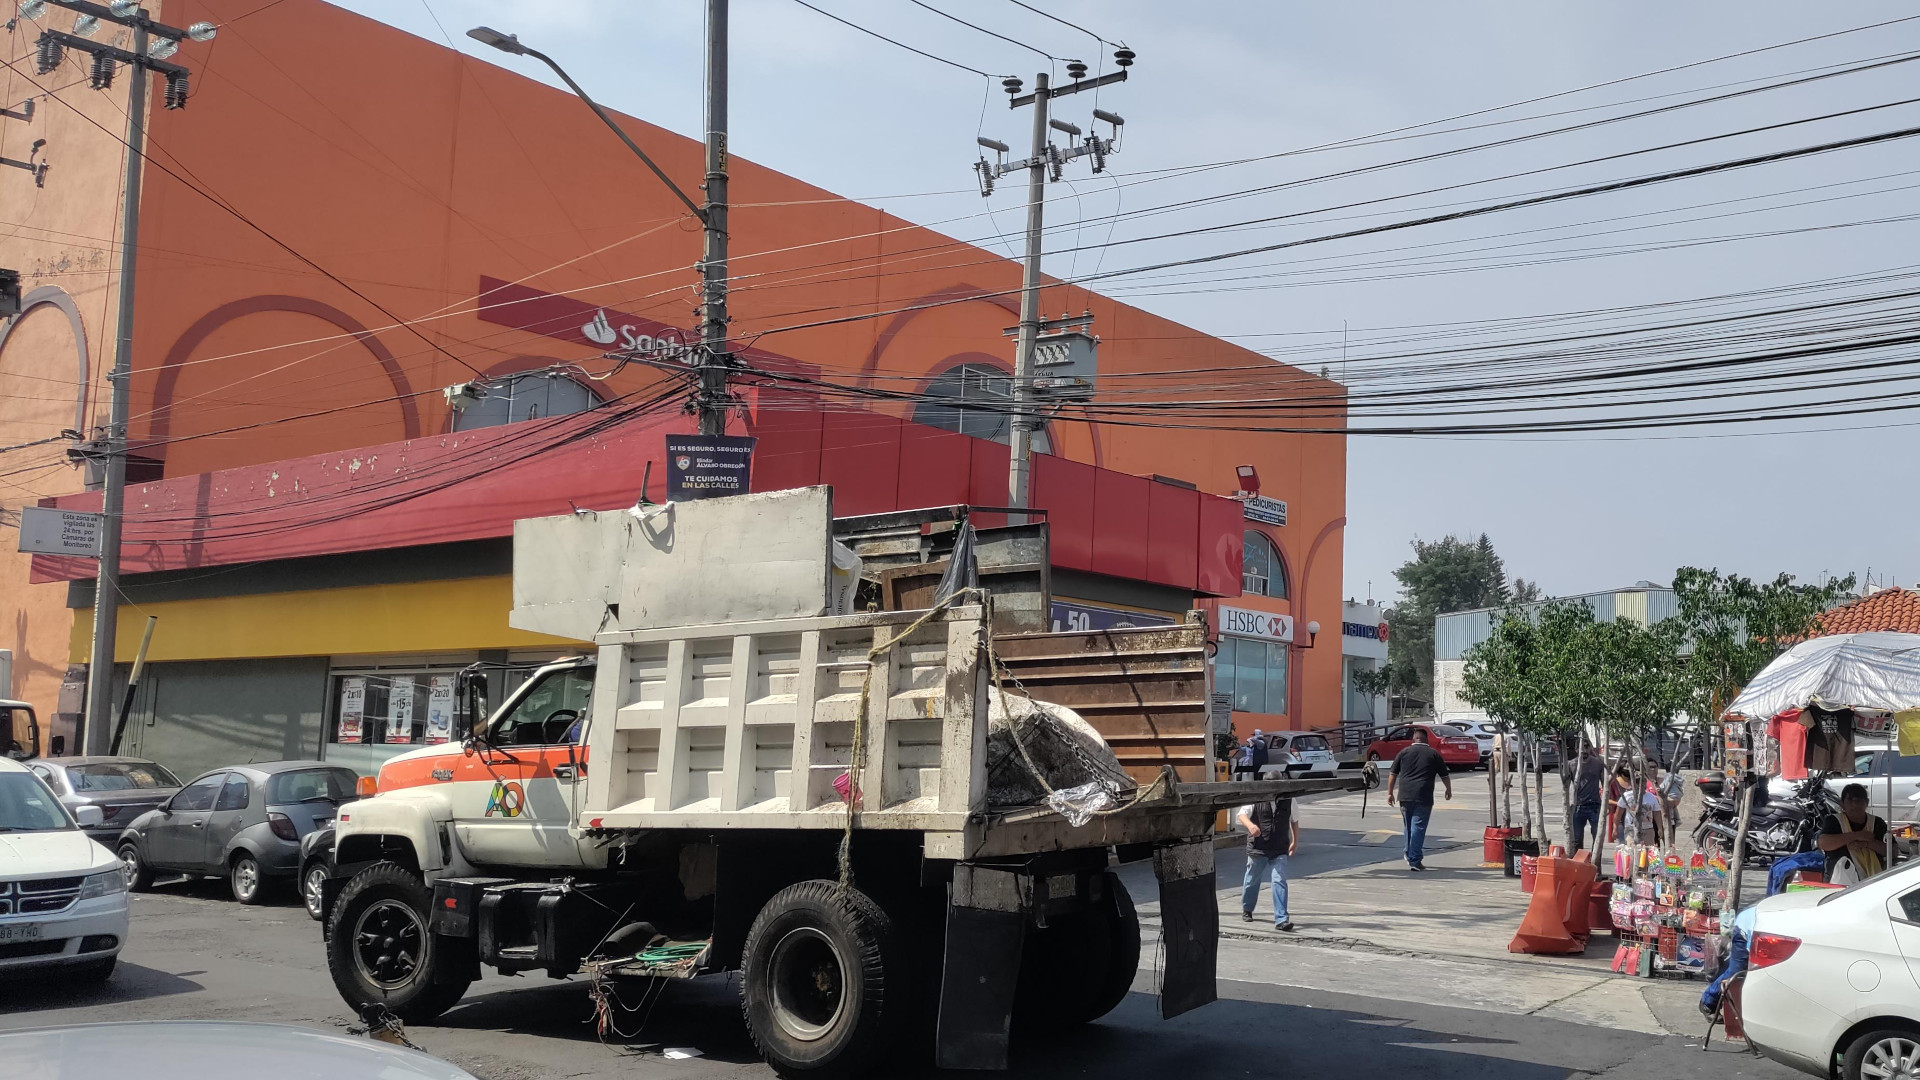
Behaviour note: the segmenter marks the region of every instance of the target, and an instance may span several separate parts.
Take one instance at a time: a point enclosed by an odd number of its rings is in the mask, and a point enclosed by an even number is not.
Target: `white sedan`
[[[1785,893],[1762,900],[1758,908],[1742,1002],[1747,1037],[1767,1056],[1812,1074],[1852,1080],[1890,1080],[1920,1077],[1920,860],[1844,890]]]
[[[71,815],[40,778],[12,759],[0,758],[0,976],[33,970],[40,978],[95,983],[109,978],[128,933],[127,884],[118,857],[85,834],[83,827],[99,827],[103,813],[98,806],[84,806]]]

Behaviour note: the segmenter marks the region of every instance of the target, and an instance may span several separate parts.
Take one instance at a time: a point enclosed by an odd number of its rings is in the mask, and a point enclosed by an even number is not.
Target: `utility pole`
[[[706,0],[705,163],[703,214],[705,244],[702,262],[701,348],[698,352],[696,403],[701,435],[724,435],[729,404],[728,369],[732,361],[727,349],[729,316],[727,303],[728,277],[728,0]]]
[[[118,66],[131,68],[121,231],[121,256],[114,363],[107,377],[110,387],[109,421],[96,453],[104,458],[102,523],[82,753],[105,754],[113,734],[112,694],[119,593],[119,566],[125,497],[136,270],[149,72],[165,76],[164,108],[184,109],[189,94],[189,69],[167,61],[183,40],[212,41],[218,29],[211,22],[198,22],[183,30],[151,20],[147,11],[130,0],[103,5],[82,0],[29,0],[20,4],[20,13],[38,22],[50,4],[78,13],[71,33],[44,29],[35,45],[36,71],[44,76],[59,67],[66,48],[91,55],[89,82],[94,90],[109,89]],[[89,40],[104,22],[132,29],[131,50]]]
[[[94,608],[94,625],[82,743],[86,754],[106,753],[112,733],[112,695],[119,594],[119,567],[125,495],[138,228],[144,142],[147,78],[136,68],[130,85],[121,238],[122,251],[117,312],[115,359],[108,377],[110,388],[110,415],[104,450],[106,454],[101,527],[101,547]],[[149,44],[145,26],[135,25],[132,52],[144,56]]]
[[[1048,73],[1037,73],[1034,92],[1021,96],[1021,79],[1008,77],[1001,83],[1010,97],[1010,108],[1034,106],[1030,157],[1022,161],[1005,162],[1006,144],[980,137],[977,143],[1002,155],[997,165],[982,159],[975,165],[984,198],[992,193],[994,180],[1025,168],[1028,174],[1028,198],[1021,308],[1011,393],[1008,507],[1029,506],[1032,440],[1041,423],[1036,414],[1035,354],[1042,329],[1040,299],[1045,183],[1060,180],[1065,162],[1091,154],[1096,174],[1104,169],[1106,156],[1115,151],[1119,127],[1125,122],[1117,115],[1096,109],[1093,115],[1112,124],[1115,137],[1104,140],[1094,134],[1079,144],[1080,129],[1052,118],[1051,103],[1054,98],[1124,81],[1136,55],[1126,48],[1115,51],[1116,72],[1086,80],[1086,64],[1075,60],[1066,66],[1072,81],[1066,86],[1052,87]],[[1068,134],[1076,143],[1064,151],[1049,142],[1049,128]]]

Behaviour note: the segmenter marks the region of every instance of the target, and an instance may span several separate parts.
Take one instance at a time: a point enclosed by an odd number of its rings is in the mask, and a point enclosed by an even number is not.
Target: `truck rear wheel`
[[[1047,929],[1029,928],[1022,954],[1020,981],[1016,991],[1015,1017],[1023,1028],[1041,1029],[1088,1023],[1107,1014],[1125,999],[1137,973],[1141,944],[1139,920],[1129,894],[1117,876],[1110,872],[1104,874],[1102,900],[1079,911],[1051,918]]]
[[[742,1011],[754,1043],[764,1058],[783,1076],[811,1076],[830,1070],[837,1076],[855,1076],[878,1064],[894,1041],[907,1009],[903,994],[906,973],[900,969],[901,948],[888,915],[867,895],[830,881],[816,880],[795,884],[774,895],[755,920],[745,941],[741,990]]]
[[[440,972],[442,950],[429,930],[430,891],[416,874],[393,863],[381,863],[360,872],[343,889],[328,921],[326,942],[329,971],[342,998],[357,1012],[379,1002],[404,1021],[418,1023],[433,1019],[457,1003],[471,982],[471,977]]]

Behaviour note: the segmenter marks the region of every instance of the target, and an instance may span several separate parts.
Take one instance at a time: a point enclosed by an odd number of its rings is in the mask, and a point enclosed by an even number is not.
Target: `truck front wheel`
[[[415,873],[393,863],[381,863],[360,872],[343,889],[329,919],[326,945],[330,974],[343,999],[358,1012],[378,1002],[404,1021],[418,1023],[433,1019],[458,1002],[471,982],[470,976],[437,970],[450,962],[429,929],[430,891]]]
[[[755,1046],[782,1076],[812,1076],[831,1070],[835,1076],[855,1076],[877,1065],[893,1043],[906,1011],[905,972],[900,969],[901,948],[888,915],[867,895],[826,880],[800,882],[777,893],[755,919],[744,946],[741,1007]]]

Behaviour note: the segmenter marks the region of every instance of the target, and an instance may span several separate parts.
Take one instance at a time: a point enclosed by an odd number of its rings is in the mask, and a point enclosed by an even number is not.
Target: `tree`
[[[1680,624],[1684,629],[1690,650],[1685,669],[1690,711],[1699,721],[1701,735],[1707,735],[1732,697],[1772,660],[1817,629],[1817,617],[1852,591],[1855,576],[1829,580],[1825,585],[1795,585],[1792,576],[1782,573],[1770,582],[1758,583],[1737,575],[1722,576],[1717,570],[1683,567],[1676,571],[1674,583]]]
[[[1488,639],[1467,652],[1463,672],[1464,698],[1519,734],[1523,766],[1521,779],[1524,828],[1532,835],[1536,816],[1544,829],[1545,819],[1541,742],[1559,735],[1585,716],[1590,706],[1585,636],[1593,624],[1592,610],[1580,602],[1556,601],[1532,609],[1510,607],[1498,616]],[[1525,773],[1535,774],[1530,798]]]
[[[1511,599],[1503,564],[1487,535],[1468,540],[1451,535],[1435,542],[1412,540],[1414,558],[1394,572],[1402,587],[1402,600],[1387,613],[1394,631],[1388,646],[1391,662],[1411,675],[1416,685],[1431,699],[1434,652],[1434,623],[1436,616],[1450,612],[1500,606]],[[1529,591],[1537,597],[1537,587],[1528,584]]]
[[[1372,669],[1356,669],[1351,672],[1350,679],[1354,689],[1368,697],[1370,710],[1369,717],[1378,727],[1377,703],[1379,698],[1388,694],[1396,688],[1399,673],[1391,663]]]

